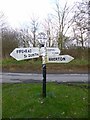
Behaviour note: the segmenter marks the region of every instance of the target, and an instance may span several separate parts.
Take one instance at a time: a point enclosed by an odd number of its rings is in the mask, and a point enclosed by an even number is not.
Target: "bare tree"
[[[2,51],[1,53],[2,49],[2,36],[1,34],[2,32],[1,33],[2,29],[3,24],[2,26],[3,21],[2,21],[4,16],[2,12],[0,12],[0,60],[2,57]]]
[[[45,19],[45,22],[43,24],[45,31],[47,34],[48,42],[48,46],[51,47],[54,45],[54,41],[55,31],[54,32],[55,28],[54,30],[54,24],[52,18],[52,16],[48,15],[47,19]]]
[[[4,13],[3,15],[3,12],[0,11],[0,43],[2,39],[2,33],[6,25]]]
[[[15,32],[9,28],[9,26],[7,22],[7,20],[3,12],[1,10],[0,12],[0,58],[9,56],[9,54],[12,49],[12,47],[13,49],[15,45],[16,47],[17,42],[15,38]]]
[[[35,47],[37,43],[36,38],[36,33],[38,29],[38,23],[39,25],[38,20],[38,18],[36,17],[32,17],[31,20],[31,29],[33,41],[33,47]]]
[[[26,25],[25,26],[25,27],[19,30],[18,31],[18,37],[17,37],[19,41],[19,47],[32,47],[33,45],[33,47],[37,46],[37,42],[36,38],[37,40],[37,35],[36,35],[38,28],[38,18],[34,17],[32,17],[30,22]]]
[[[3,29],[6,25],[6,21],[5,23],[6,19],[3,12],[0,12],[0,29]]]
[[[28,29],[25,28],[23,29],[18,30],[17,34],[17,38],[19,42],[19,45],[17,46],[22,47],[31,47],[32,43],[33,45],[32,36],[31,37],[30,33],[28,33]]]
[[[88,30],[87,34],[88,42],[88,48],[90,45],[90,0],[88,2]]]
[[[84,47],[84,43],[87,38],[88,24],[88,2],[84,1],[85,2],[78,3],[76,4],[76,8],[74,18],[73,16],[74,23],[73,28],[74,32],[74,36],[77,40],[77,44],[78,43],[80,42],[82,46],[83,49]]]
[[[7,21],[6,17],[2,11],[0,11],[0,33],[1,35],[5,28],[6,29],[9,27]]]
[[[10,54],[13,49],[17,47],[18,47],[18,41],[16,36],[16,32],[12,29],[8,28],[5,28],[2,33],[2,57],[5,58],[10,57]]]
[[[73,10],[74,6],[70,7],[68,7],[67,2],[65,3],[63,9],[60,5],[60,0],[56,0],[55,5],[56,6],[55,10],[56,14],[56,21],[58,32],[58,45],[61,49],[62,50],[64,46],[64,43],[65,39],[64,39],[67,32],[72,25],[73,24],[73,20],[71,16],[70,15],[71,11]]]

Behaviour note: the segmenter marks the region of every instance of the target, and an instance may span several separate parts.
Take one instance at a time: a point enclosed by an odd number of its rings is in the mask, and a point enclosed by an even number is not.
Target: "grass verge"
[[[29,84],[3,84],[2,87],[3,88],[2,95],[3,100],[2,105],[2,112],[3,118],[88,118],[88,88],[87,90],[84,86],[82,90],[82,87],[71,86],[64,84],[51,83],[47,83],[47,96],[44,100],[41,95],[42,91],[42,84],[40,83],[33,83]],[[82,86],[81,84],[80,86]]]
[[[35,60],[31,59],[33,60],[27,60],[17,61],[11,58],[12,59],[4,59],[2,62],[2,70],[8,72],[6,71],[11,72],[28,72],[41,73],[42,69],[42,61],[39,59]],[[76,71],[85,73],[87,72],[88,74],[88,68],[90,65],[90,61],[89,63],[87,59],[76,59],[67,64],[51,64],[47,63],[47,73],[55,73],[66,72],[71,73],[71,72],[76,73],[78,72]]]

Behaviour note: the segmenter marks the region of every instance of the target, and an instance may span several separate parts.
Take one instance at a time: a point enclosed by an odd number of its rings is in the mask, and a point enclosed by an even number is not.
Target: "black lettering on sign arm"
[[[49,58],[49,61],[51,61],[51,58]]]
[[[64,62],[65,61],[65,57],[63,57]]]
[[[24,58],[27,58],[27,56],[28,55],[24,54]]]
[[[19,53],[18,49],[17,51],[16,49],[16,53]]]

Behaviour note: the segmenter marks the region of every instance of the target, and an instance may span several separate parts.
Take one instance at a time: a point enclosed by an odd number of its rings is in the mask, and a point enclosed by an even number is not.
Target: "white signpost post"
[[[38,37],[38,41],[39,41],[41,46],[43,47],[39,48],[37,47],[27,48],[16,48],[11,52],[10,56],[11,56],[17,60],[19,61],[20,60],[30,59],[35,58],[39,58],[37,57],[42,56],[42,61],[43,77],[43,93],[42,91],[43,97],[46,97],[46,63],[67,63],[74,59],[74,58],[69,55],[60,55],[59,56],[60,52],[59,48],[50,47],[46,47],[47,39],[46,34],[42,32],[41,32]]]

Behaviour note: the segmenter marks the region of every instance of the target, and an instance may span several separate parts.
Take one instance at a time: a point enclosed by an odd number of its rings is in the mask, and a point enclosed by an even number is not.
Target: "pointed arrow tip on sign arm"
[[[55,56],[47,56],[47,63],[67,63],[73,60],[74,58],[72,56],[68,55],[59,55]]]
[[[75,58],[69,55],[67,55],[69,59],[68,62],[72,61],[72,60]]]
[[[10,54],[10,56],[14,58],[15,60],[19,61],[21,60],[16,57],[15,56],[12,51]]]
[[[10,54],[11,57],[13,57],[12,52]]]
[[[72,61],[74,58],[75,57],[72,57]]]

